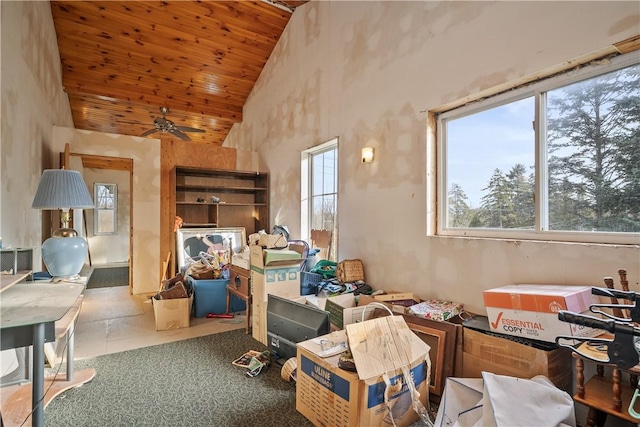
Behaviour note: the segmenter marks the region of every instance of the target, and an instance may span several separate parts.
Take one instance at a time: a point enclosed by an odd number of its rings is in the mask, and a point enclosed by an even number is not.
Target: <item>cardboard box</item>
[[[590,314],[589,307],[595,301],[591,293],[591,286],[534,285],[523,284],[521,285],[512,285],[483,291],[483,298],[492,331],[500,333],[549,342],[555,342],[556,337],[560,335],[587,337],[594,337],[602,332],[599,330],[558,320],[558,311],[567,310],[572,312]]]
[[[390,291],[389,293],[374,296],[375,301],[383,303],[391,309],[393,313],[403,314],[407,314],[409,306],[412,306],[421,301],[419,297],[411,293],[404,292]]]
[[[430,299],[407,308],[407,313],[410,314],[438,321],[446,321],[459,315],[463,310],[463,306],[462,304],[444,300]]]
[[[358,374],[338,368],[339,355],[321,359],[317,354],[320,350],[319,339],[313,339],[298,344],[297,361],[296,409],[317,426],[392,426],[391,415],[397,427],[405,427],[416,421],[418,417],[412,406],[411,394],[400,370],[389,371],[389,376],[392,387],[389,394],[390,412],[384,403],[385,381],[378,375],[362,380]],[[419,355],[412,360],[410,371],[416,388],[420,395],[420,401],[426,408],[428,399],[429,368],[428,349],[425,353],[418,351]],[[346,341],[346,331],[341,330],[320,338],[325,338],[335,342]]]
[[[389,292],[389,293],[373,296],[376,300],[384,302],[391,302],[403,300],[410,300],[414,301],[414,304],[420,302],[420,298],[412,293],[404,292]]]
[[[300,296],[300,265],[304,260],[300,258],[301,254],[295,251],[285,250],[263,250],[261,246],[250,246],[251,258],[251,276],[253,289],[253,293],[252,297],[254,301],[267,301],[267,295],[272,294],[288,298],[295,298]],[[293,256],[290,252],[297,254],[299,258],[289,258],[286,256]],[[277,252],[281,254],[273,254]]]
[[[462,358],[462,377],[481,378],[481,372],[486,371],[497,374],[529,379],[537,375],[545,375],[556,387],[571,393],[572,379],[572,361],[571,352],[562,348],[557,348],[550,350],[541,349],[496,336],[491,335],[465,327],[464,334]]]
[[[350,293],[327,298],[318,299],[322,306],[320,308],[330,312],[330,320],[332,327],[338,330],[343,329],[346,325],[362,321],[362,315],[364,310],[365,320],[372,318],[374,310],[369,310],[365,311],[365,306],[376,299],[369,296],[363,295],[356,296]]]
[[[152,301],[154,312],[156,331],[173,329],[186,328],[190,326],[190,319],[193,300],[193,295],[188,298],[179,298],[158,300],[152,297]]]
[[[250,248],[251,264],[250,268],[252,295],[252,337],[262,343],[267,345],[267,333],[266,316],[268,293],[286,298],[295,299],[300,297],[300,267],[303,260],[300,252],[289,250],[269,250],[253,244]]]

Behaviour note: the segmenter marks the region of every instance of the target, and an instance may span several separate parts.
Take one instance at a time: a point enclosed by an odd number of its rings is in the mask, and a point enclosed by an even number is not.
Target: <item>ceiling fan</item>
[[[178,126],[172,121],[166,118],[166,114],[170,111],[167,107],[161,106],[160,110],[162,117],[155,118],[154,123],[155,127],[142,133],[141,136],[147,136],[157,132],[165,133],[169,133],[183,140],[188,141],[192,140],[183,132],[204,132],[204,130],[185,126]]]

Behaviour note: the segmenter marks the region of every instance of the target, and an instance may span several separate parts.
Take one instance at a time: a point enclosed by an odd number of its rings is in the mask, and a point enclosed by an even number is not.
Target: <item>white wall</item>
[[[69,143],[71,152],[76,153],[128,158],[133,159],[133,216],[132,220],[133,234],[133,294],[156,292],[160,281],[161,262],[159,258],[160,226],[160,140],[80,130],[61,127],[53,127],[53,140],[55,148],[62,151],[65,143]]]
[[[129,219],[130,205],[130,175],[128,171],[117,170],[84,168],[83,177],[90,193],[95,203],[94,183],[107,184],[117,184],[117,198],[116,233],[112,235],[94,235],[95,210],[87,210],[87,237],[91,259],[93,265],[128,262],[129,258],[129,237],[130,223]]]
[[[0,5],[1,23],[1,72],[0,175],[1,179],[0,202],[0,233],[4,246],[39,248],[34,253],[34,269],[40,270],[41,261],[39,249],[42,241],[41,212],[30,208],[39,182],[42,169],[58,166],[56,154],[52,149],[51,131],[53,125],[68,126],[73,125],[68,99],[61,84],[61,65],[49,2],[11,2],[1,1]]]
[[[257,151],[263,168],[271,173],[271,223],[288,225],[294,239],[300,235],[300,151],[339,136],[339,259],[362,258],[367,279],[374,288],[411,291],[423,298],[442,298],[462,302],[469,311],[484,313],[482,290],[515,282],[601,285],[603,276],[616,275],[619,268],[627,268],[632,288],[640,291],[640,246],[571,244],[440,237],[428,236],[426,226],[427,111],[475,93],[564,63],[640,33],[640,10],[635,2],[401,2],[397,1],[337,2],[313,1],[297,9],[261,75],[244,109],[243,122],[233,128],[224,145]],[[377,153],[373,165],[360,164],[360,148],[373,145]]]

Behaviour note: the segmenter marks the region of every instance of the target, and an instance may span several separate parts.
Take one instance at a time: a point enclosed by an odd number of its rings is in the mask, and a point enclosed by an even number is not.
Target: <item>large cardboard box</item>
[[[154,312],[156,331],[173,329],[186,328],[190,326],[190,322],[191,310],[193,302],[193,294],[188,298],[183,298],[165,299],[159,300],[152,297],[152,301]]]
[[[348,427],[361,426],[390,426],[395,422],[396,427],[406,427],[418,419],[418,414],[413,410],[411,393],[401,369],[393,369],[388,372],[390,382],[389,397],[390,412],[384,400],[386,385],[381,375],[367,376],[366,372],[370,372],[372,366],[361,366],[356,359],[358,374],[338,368],[339,355],[326,358],[319,357],[320,339],[326,339],[335,342],[347,341],[347,332],[341,329],[323,337],[306,341],[298,344],[297,361],[296,409],[317,426],[344,426]],[[429,366],[428,347],[422,342],[426,349],[416,341],[422,341],[410,331],[411,335],[409,347],[413,348],[409,370],[416,389],[420,395],[419,400],[426,408],[428,399]],[[388,344],[387,349],[392,347],[393,337],[384,334],[375,337],[369,336],[379,344],[381,339]],[[356,324],[363,325],[372,320]],[[403,319],[398,316],[392,316],[396,319]]]
[[[267,295],[272,294],[288,298],[295,298],[300,296],[300,267],[304,259],[300,258],[302,254],[294,250],[274,250],[264,249],[260,246],[250,246],[251,262],[251,275],[253,290],[252,299],[262,301],[267,301]]]
[[[589,305],[595,301],[592,295],[590,286],[574,286],[526,284],[505,286],[483,291],[483,298],[492,331],[504,334],[518,336],[541,341],[554,342],[558,335],[592,337],[601,334],[599,330],[558,320],[558,312],[563,309],[576,313],[589,313]]]
[[[546,349],[538,348],[494,335],[490,335],[476,330],[464,327],[462,376],[468,378],[482,378],[481,372],[486,371],[497,374],[529,379],[537,375],[544,375],[557,387],[570,393],[572,384],[572,359],[570,350],[562,348]]]
[[[260,342],[266,345],[267,341],[266,313],[268,293],[286,298],[293,299],[300,297],[300,265],[305,260],[301,258],[302,254],[296,250],[274,250],[264,249],[260,246],[252,245],[250,251],[251,265],[250,269],[252,293],[252,336]]]

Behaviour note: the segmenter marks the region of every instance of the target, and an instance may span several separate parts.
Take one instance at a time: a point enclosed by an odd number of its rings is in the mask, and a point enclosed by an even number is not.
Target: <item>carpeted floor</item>
[[[94,268],[87,284],[87,289],[121,286],[128,286],[129,282],[129,268],[125,266],[126,267],[116,267]]]
[[[295,384],[286,382],[280,377],[280,366],[274,365],[253,379],[245,375],[245,369],[231,365],[231,361],[249,350],[265,350],[263,345],[240,329],[217,334],[76,361],[75,369],[96,368],[96,378],[81,387],[67,391],[52,401],[45,410],[45,422],[48,427],[63,426],[197,426],[243,427],[248,426],[311,426],[310,422],[295,410]]]

